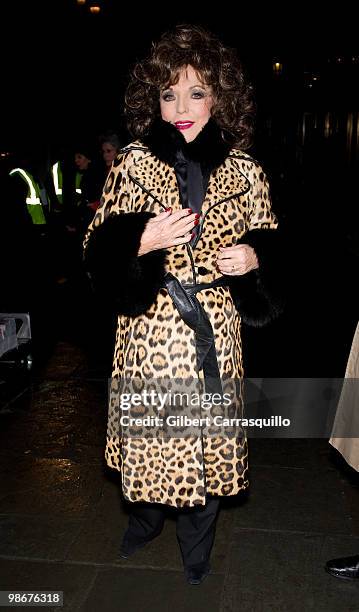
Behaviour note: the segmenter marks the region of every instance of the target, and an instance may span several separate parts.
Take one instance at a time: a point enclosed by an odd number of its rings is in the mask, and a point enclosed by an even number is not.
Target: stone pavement
[[[117,559],[119,544],[127,522],[126,507],[121,498],[118,474],[106,468],[103,457],[106,422],[106,380],[102,369],[91,365],[82,349],[70,342],[60,341],[43,369],[21,385],[3,385],[0,418],[0,535],[0,590],[63,590],[64,608],[33,608],[76,612],[153,611],[262,612],[359,611],[359,584],[338,580],[326,574],[322,568],[327,559],[359,552],[359,500],[358,479],[337,461],[326,440],[250,440],[251,492],[242,499],[226,500],[220,513],[212,556],[212,573],[201,586],[188,586],[184,579],[179,550],[175,536],[175,522],[171,513],[160,536],[128,561]]]

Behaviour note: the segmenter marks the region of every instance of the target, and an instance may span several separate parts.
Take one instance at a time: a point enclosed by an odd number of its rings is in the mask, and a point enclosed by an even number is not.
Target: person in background
[[[84,141],[75,146],[65,159],[64,167],[63,180],[54,183],[61,187],[61,222],[64,230],[61,236],[61,242],[62,282],[72,279],[76,285],[81,274],[82,262],[82,242],[84,233],[94,214],[99,204],[103,186],[103,177],[100,165],[90,145]]]
[[[0,212],[1,216],[0,231],[1,288],[0,295],[0,312],[25,312],[30,311],[29,299],[37,289],[35,282],[39,277],[42,270],[41,261],[37,256],[39,249],[39,237],[38,228],[35,224],[36,216],[32,215],[28,205],[26,201],[29,193],[29,186],[27,181],[17,174],[10,175],[9,172],[15,168],[24,167],[23,161],[18,159],[12,153],[6,163],[0,161]]]
[[[114,132],[109,131],[100,136],[101,152],[105,166],[105,170],[106,178],[110,170],[113,162],[116,158],[122,147],[121,141],[118,135]]]
[[[30,312],[34,351],[37,357],[44,354],[43,347],[50,347],[52,335],[47,328],[53,327],[55,301],[54,300],[56,282],[61,276],[60,255],[56,233],[51,216],[51,198],[47,188],[48,160],[47,149],[40,147],[23,151],[18,151],[9,159],[7,171],[2,178],[1,189],[0,256],[2,262],[0,299],[2,312]]]
[[[359,322],[355,331],[347,364],[342,392],[337,409],[332,433],[329,442],[342,456],[353,471],[359,472],[359,386],[358,382],[359,376]],[[338,578],[349,580],[359,580],[359,554],[328,560],[325,566],[325,570],[330,574]]]
[[[86,229],[99,205],[102,191],[104,185],[104,181],[99,163],[90,147],[85,144],[77,146],[74,153],[74,162],[76,170],[75,179],[76,202],[78,222],[81,233],[85,229]]]
[[[50,215],[50,206],[51,202],[48,191],[46,188],[46,158],[42,151],[31,151],[18,154],[18,160],[8,174],[11,178],[14,185],[14,192],[20,193],[21,189],[16,186],[22,185],[23,195],[22,199],[31,218],[33,224],[40,234],[46,231]]]

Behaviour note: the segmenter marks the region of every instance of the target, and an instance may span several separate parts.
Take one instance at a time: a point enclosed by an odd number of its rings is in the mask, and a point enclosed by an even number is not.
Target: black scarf
[[[223,139],[221,130],[213,118],[210,119],[195,139],[191,142],[187,143],[182,133],[173,125],[158,117],[151,126],[148,134],[141,139],[149,148],[152,153],[162,161],[174,167],[178,157],[178,152],[182,151],[185,159],[200,163],[202,172],[206,170],[209,173],[216,168],[220,166],[228,155],[231,147]]]
[[[229,153],[230,146],[224,142],[221,131],[215,121],[211,118],[193,141],[187,143],[182,133],[173,125],[159,118],[152,124],[148,136],[143,139],[144,143],[148,146],[152,153],[162,161],[174,167],[178,184],[183,208],[191,208],[193,212],[200,213],[202,205],[208,184],[210,172],[222,164]],[[191,243],[196,244],[198,226],[193,229],[194,236]]]

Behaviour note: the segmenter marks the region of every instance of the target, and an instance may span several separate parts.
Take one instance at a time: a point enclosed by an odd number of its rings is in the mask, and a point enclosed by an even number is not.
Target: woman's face
[[[104,142],[102,145],[102,152],[103,158],[106,164],[106,166],[111,166],[112,162],[113,162],[117,155],[117,150],[112,144],[108,142]]]
[[[89,166],[90,160],[84,155],[80,153],[76,153],[75,156],[75,163],[79,170],[87,170],[88,166]]]
[[[187,66],[180,71],[178,82],[161,91],[160,98],[160,107],[162,119],[174,125],[183,135],[187,143],[194,140],[208,121],[211,115],[211,108],[213,105],[212,91],[210,87],[201,82],[192,66]]]

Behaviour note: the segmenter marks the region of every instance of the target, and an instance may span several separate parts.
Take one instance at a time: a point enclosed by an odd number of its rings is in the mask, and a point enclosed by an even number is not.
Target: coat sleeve
[[[165,251],[159,250],[137,257],[142,234],[148,221],[154,214],[147,212],[134,212],[129,187],[128,169],[129,165],[128,152],[119,155],[107,179],[99,206],[85,236],[84,243],[84,263],[93,288],[105,300],[113,304],[119,314],[130,316],[137,316],[147,311],[155,301],[162,284],[165,271]]]
[[[255,164],[250,179],[251,186],[247,196],[248,224],[248,230],[237,243],[240,244],[249,244],[255,250],[258,260],[259,268],[241,276],[230,277],[230,288],[232,297],[244,323],[253,326],[260,327],[265,325],[279,316],[284,309],[283,282],[283,239],[278,226],[277,218],[272,210],[269,185],[267,178],[260,166]]]

